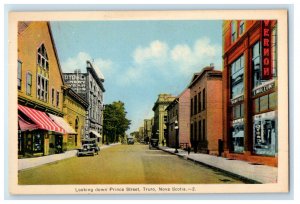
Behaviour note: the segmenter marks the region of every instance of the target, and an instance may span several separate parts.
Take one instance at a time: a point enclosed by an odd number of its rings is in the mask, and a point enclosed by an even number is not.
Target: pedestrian
[[[165,143],[163,139],[162,141],[162,145],[163,147]]]
[[[187,150],[188,152],[188,156],[190,154],[191,148],[189,144]]]

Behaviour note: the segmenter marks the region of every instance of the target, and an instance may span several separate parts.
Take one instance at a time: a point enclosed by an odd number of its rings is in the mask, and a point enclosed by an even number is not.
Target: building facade
[[[49,116],[53,115],[59,118],[63,121],[63,98],[62,87],[64,83],[60,66],[56,51],[55,44],[52,36],[50,24],[47,22],[19,22],[18,27],[18,72],[17,76],[18,84],[18,151],[19,155],[27,156],[42,156],[61,152],[63,147],[63,136],[68,131],[61,127],[62,125],[54,122]]]
[[[74,90],[67,86],[66,85],[63,89],[63,108],[64,118],[74,130],[74,134],[69,134],[64,137],[64,142],[67,143],[67,150],[72,149],[79,148],[81,145],[81,141],[84,137],[85,120],[87,114],[89,104],[88,103],[85,99],[75,92]]]
[[[153,119],[144,119],[144,142],[147,143],[149,142],[149,140],[151,137],[153,123]]]
[[[167,107],[168,115],[168,123],[167,127],[168,133],[167,142],[167,146],[171,147],[175,147],[176,143],[176,135],[175,122],[177,119],[178,125],[178,143],[179,147],[181,147],[185,148],[189,146],[190,146],[190,93],[190,89],[186,89]]]
[[[162,144],[165,140],[166,138],[165,137],[167,133],[167,128],[166,124],[167,120],[167,113],[166,109],[168,106],[176,97],[173,96],[169,94],[159,94],[158,97],[157,101],[155,103],[153,108],[152,109],[154,112],[154,122],[152,132],[152,137],[155,138],[159,139],[159,144]]]
[[[230,158],[245,160],[255,163],[261,163],[274,166],[277,166],[277,144],[278,140],[277,127],[277,48],[277,22],[269,20],[260,21],[254,20],[245,21],[243,20],[223,21],[223,63],[224,67],[223,76],[223,104],[224,110],[223,114],[224,118],[223,130],[224,150],[224,156]]]
[[[84,138],[97,138],[100,143],[104,138],[102,137],[103,133],[103,110],[104,106],[103,95],[105,91],[103,84],[104,82],[104,78],[98,67],[95,67],[95,65],[89,61],[87,61],[86,73],[82,73],[76,69],[74,73],[63,73],[64,77],[65,83],[69,85],[72,89],[87,101],[89,105],[88,110],[86,117],[84,134],[85,134]]]
[[[189,86],[190,90],[190,135],[192,147],[195,152],[207,153],[217,155],[219,150],[218,147],[218,143],[219,139],[222,139],[222,75],[221,71],[214,70],[214,66],[212,64],[208,67],[203,68],[201,72],[194,75]]]

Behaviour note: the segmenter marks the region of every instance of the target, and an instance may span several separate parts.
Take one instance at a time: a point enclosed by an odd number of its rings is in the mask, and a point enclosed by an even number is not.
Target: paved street
[[[203,184],[226,183],[243,183],[243,182],[222,173],[200,165],[193,162],[182,159],[174,155],[158,150],[149,150],[147,145],[133,144],[135,145],[118,145],[102,150],[99,155],[84,157],[75,157],[49,164],[25,170],[19,171],[19,184],[172,184],[176,183],[183,184]]]

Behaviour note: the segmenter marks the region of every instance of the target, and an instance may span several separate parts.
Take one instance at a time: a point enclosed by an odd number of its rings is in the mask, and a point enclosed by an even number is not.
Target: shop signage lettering
[[[268,80],[272,78],[272,74],[271,57],[271,35],[270,20],[263,20],[261,24],[262,26],[262,79],[264,80]]]
[[[253,92],[253,96],[263,93],[272,89],[275,87],[275,82],[270,83],[272,84],[268,84],[264,86],[254,90]]]
[[[238,97],[234,99],[231,100],[232,105],[244,100],[244,96],[239,96],[241,97]]]

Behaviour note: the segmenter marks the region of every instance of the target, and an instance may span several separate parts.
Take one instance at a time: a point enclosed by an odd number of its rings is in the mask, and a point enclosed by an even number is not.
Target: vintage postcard
[[[289,192],[288,103],[288,71],[287,10],[199,10],[194,11],[123,11],[81,12],[10,12],[9,17],[9,117],[9,188],[11,194],[170,194]]]

